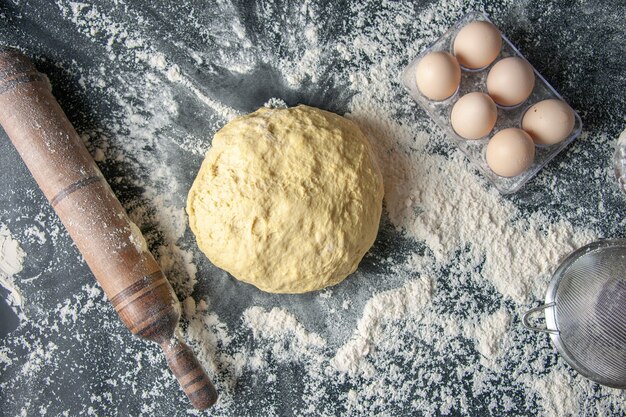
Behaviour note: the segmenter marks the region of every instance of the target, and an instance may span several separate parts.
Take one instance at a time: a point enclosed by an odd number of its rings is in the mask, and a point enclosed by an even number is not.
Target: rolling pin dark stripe
[[[58,193],[55,197],[51,199],[50,204],[54,207],[62,200],[74,192],[88,185],[101,180],[101,177],[97,176],[93,176],[84,178],[70,185]]]
[[[185,389],[194,384],[203,380],[205,377],[205,376],[201,374],[196,377],[181,387],[184,389]]]
[[[167,306],[154,313],[154,318],[145,321],[134,327],[130,329],[132,333],[137,335],[141,337],[148,338],[154,330],[159,330],[159,328],[162,324],[163,315],[159,313],[171,308],[171,306]]]
[[[163,281],[155,283],[148,287],[141,290],[134,295],[129,297],[124,300],[121,300],[119,305],[115,306],[117,312],[120,313],[126,308],[132,304],[137,302],[143,299],[143,298],[151,296],[154,297],[156,290],[161,287],[168,285],[164,278]],[[129,300],[126,302],[124,301]]]
[[[188,396],[192,402],[193,403],[197,402],[195,401],[201,402],[206,401],[206,385],[202,385],[199,389],[191,393],[187,393]],[[209,399],[211,405],[212,404],[217,400],[217,394],[213,391],[211,394],[210,401]]]
[[[191,350],[182,345],[178,348],[182,351],[176,353],[175,357],[180,356],[186,356],[186,360],[181,360],[178,362],[187,366],[176,367],[178,368],[172,370],[177,378],[177,379],[181,380],[187,375],[197,370],[197,361]]]
[[[136,293],[160,280],[160,279],[165,280],[165,277],[161,271],[157,270],[151,274],[143,277],[128,287],[117,294],[110,300],[114,307],[117,309],[118,305],[126,299]]]
[[[44,77],[40,74],[27,74],[22,76],[5,81],[0,85],[0,95],[1,95],[11,90],[20,84],[33,82],[36,81],[44,81]]]

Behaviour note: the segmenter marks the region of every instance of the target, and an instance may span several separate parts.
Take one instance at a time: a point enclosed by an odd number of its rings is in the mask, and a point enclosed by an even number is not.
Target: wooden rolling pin
[[[0,122],[44,194],[58,215],[95,276],[124,323],[134,335],[159,343],[165,354],[168,364],[195,408],[204,409],[215,403],[218,394],[191,349],[175,335],[175,330],[180,317],[179,302],[172,288],[151,253],[146,249],[140,232],[130,220],[86,148],[51,92],[50,84],[46,76],[38,72],[30,60],[16,49],[0,48]]]

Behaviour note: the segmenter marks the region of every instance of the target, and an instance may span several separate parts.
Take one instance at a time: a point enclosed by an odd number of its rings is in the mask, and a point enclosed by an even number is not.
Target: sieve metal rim
[[[523,315],[522,320],[523,325],[530,330],[549,333],[552,342],[568,364],[575,370],[583,376],[588,379],[608,387],[620,389],[626,389],[626,381],[617,384],[613,379],[608,379],[598,375],[590,371],[575,358],[563,343],[557,323],[556,310],[556,297],[558,288],[565,273],[575,261],[594,252],[609,248],[620,247],[626,249],[626,239],[602,239],[584,246],[573,252],[563,260],[553,275],[546,292],[545,304],[529,310]],[[546,328],[540,328],[535,326],[530,323],[530,318],[533,314],[544,311],[545,323]]]

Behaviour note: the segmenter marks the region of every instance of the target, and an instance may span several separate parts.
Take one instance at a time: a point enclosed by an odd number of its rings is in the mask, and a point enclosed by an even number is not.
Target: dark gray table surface
[[[461,12],[483,8],[559,92],[580,112],[586,131],[595,139],[601,131],[603,139],[575,141],[519,192],[506,197],[524,213],[561,211],[575,227],[591,225],[601,237],[623,237],[626,206],[623,196],[594,172],[610,169],[611,144],[624,128],[626,9],[623,1],[477,2],[446,4],[444,18],[453,23]],[[0,381],[11,388],[0,392],[0,415],[15,415],[25,408],[30,416],[42,413],[42,406],[51,415],[84,415],[91,396],[112,391],[112,399],[92,405],[96,415],[140,415],[143,402],[126,388],[113,388],[104,383],[138,364],[136,357],[139,352],[158,353],[158,348],[130,337],[107,302],[102,300],[79,320],[68,324],[67,332],[85,334],[82,344],[57,332],[48,334],[27,323],[21,326],[2,300],[0,304],[0,348],[4,346],[28,356],[28,350],[14,340],[28,340],[33,348],[54,341],[63,357],[54,368],[46,368],[32,380],[19,379],[20,363],[13,363],[0,373]],[[113,148],[123,137],[110,125],[118,111],[109,95],[124,93],[125,84],[116,89],[115,76],[143,71],[140,64],[109,60],[106,42],[88,34],[60,11],[70,2],[32,1],[0,0],[0,45],[18,46],[32,56],[39,69],[48,75],[54,87],[54,93],[78,132],[105,132]],[[18,231],[36,224],[60,230],[59,236],[41,245],[35,240],[20,242],[29,256],[18,278],[43,277],[20,285],[27,298],[26,315],[46,320],[48,312],[92,282],[93,278],[5,134],[0,130],[0,222]],[[242,112],[252,111],[272,97],[280,97],[290,104],[305,103],[343,113],[353,93],[344,85],[334,85],[332,76],[302,84],[301,89],[292,90],[282,78],[281,69],[260,61],[249,74],[232,74],[225,68],[199,68],[193,77],[210,96]],[[111,24],[129,24],[141,17],[146,40],[163,46],[169,59],[187,69],[189,58],[183,48],[171,48],[174,41],[194,49],[204,42],[216,41],[198,38],[195,28],[184,21],[191,11],[209,21],[223,19],[212,2],[145,1],[119,2],[100,0],[95,3],[110,16]],[[236,295],[242,287],[196,254],[199,278],[194,297],[208,297],[224,322],[236,323],[249,300],[239,306]],[[255,11],[265,7],[299,7],[300,1],[251,2],[231,0],[233,10],[239,15],[247,33],[257,33],[253,46],[282,52],[280,40],[265,36],[266,24]],[[139,179],[111,183],[123,204],[135,207],[143,189],[135,184],[150,184],[150,179],[120,163],[107,159],[99,164],[107,178],[129,177]],[[326,20],[312,22],[330,33],[346,33],[359,30],[345,1],[315,1]],[[194,120],[213,118],[212,110],[201,107],[182,93],[174,99],[188,108],[171,130],[209,139],[213,132]],[[241,399],[241,407],[229,410],[235,415],[262,415],[268,411],[260,404],[258,411],[248,406],[261,396],[258,380],[246,373],[239,379],[236,393]],[[165,416],[186,415],[187,404],[175,385],[169,385],[152,414]],[[179,163],[183,189],[190,185],[202,156],[178,149],[166,163]],[[413,245],[384,220],[376,250],[387,253],[391,246]],[[152,366],[146,358],[138,360],[144,369],[133,377],[135,386],[150,386],[150,382],[161,377],[164,361]],[[274,393],[276,414],[291,415],[297,404],[298,394]],[[98,73],[110,80],[107,89],[91,89],[81,81],[81,75]],[[297,307],[282,297],[253,293],[251,303]],[[288,30],[302,30],[299,22],[287,19],[271,22]],[[344,411],[332,391],[328,393],[326,410]],[[285,369],[282,378],[297,382],[302,376],[299,369]],[[486,412],[480,397],[467,409],[478,415]],[[386,7],[373,0],[365,3],[373,16]],[[162,232],[157,220],[143,229],[153,237]],[[513,412],[521,415],[537,412],[520,404]],[[414,1],[415,14],[433,2]],[[387,414],[400,415],[410,412],[393,407]],[[188,230],[183,239],[190,248],[194,241]],[[545,187],[553,187],[550,194],[558,198],[545,198]],[[201,48],[223,48],[217,41]],[[171,197],[182,205],[184,196]],[[364,270],[377,268],[365,261]],[[298,297],[305,305],[310,297]],[[576,166],[566,163],[576,158]]]

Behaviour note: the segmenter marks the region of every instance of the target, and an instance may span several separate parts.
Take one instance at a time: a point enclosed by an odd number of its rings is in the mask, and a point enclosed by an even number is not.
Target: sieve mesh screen
[[[626,378],[626,248],[617,246],[601,248],[583,255],[573,262],[564,272],[556,292],[555,319],[562,345],[580,372],[595,380],[604,380],[615,386],[624,385]]]

